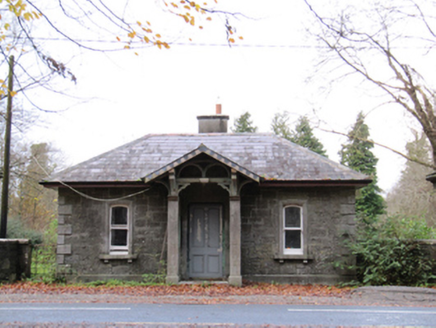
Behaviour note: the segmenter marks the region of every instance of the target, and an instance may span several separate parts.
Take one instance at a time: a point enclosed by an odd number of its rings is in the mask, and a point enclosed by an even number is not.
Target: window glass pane
[[[112,207],[111,224],[114,225],[126,225],[127,223],[127,215],[128,209],[125,207]]]
[[[301,209],[298,207],[286,207],[285,210],[285,227],[288,228],[300,228],[301,226],[301,214],[300,216]]]
[[[111,233],[111,245],[114,246],[127,246],[127,230],[112,230]]]
[[[286,230],[285,233],[285,249],[300,249],[301,247],[301,231],[299,230]]]

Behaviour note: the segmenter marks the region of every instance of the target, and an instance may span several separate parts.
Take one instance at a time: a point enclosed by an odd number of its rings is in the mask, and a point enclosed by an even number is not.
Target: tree
[[[295,127],[295,131],[292,132],[290,140],[293,142],[313,151],[323,156],[327,157],[326,151],[323,145],[319,140],[319,139],[314,136],[313,131],[307,116],[300,116],[300,117]]]
[[[26,164],[19,177],[20,180],[16,190],[13,195],[10,208],[11,216],[20,221],[26,227],[34,230],[43,231],[47,228],[51,221],[55,217],[56,211],[56,193],[52,190],[45,188],[38,183],[52,173],[56,167],[54,160],[54,152],[47,143],[40,143],[31,145],[27,158]]]
[[[379,195],[380,189],[377,185],[377,178],[376,167],[378,160],[371,150],[374,146],[369,139],[369,129],[365,122],[363,113],[359,113],[356,122],[350,132],[347,143],[342,145],[342,148],[339,153],[341,158],[341,164],[345,165],[372,178],[372,182],[367,186],[361,189],[356,198],[356,216],[366,224],[370,224],[376,221],[377,217],[385,212],[385,207],[383,198]]]
[[[273,133],[285,139],[290,140],[291,140],[292,135],[288,124],[289,118],[289,113],[285,111],[286,112],[280,113],[276,113],[273,118],[271,125],[271,127],[273,131]]]
[[[257,131],[257,127],[253,126],[253,123],[251,119],[251,114],[248,112],[246,112],[243,114],[235,120],[234,125],[232,129],[232,132],[237,133],[254,133]]]
[[[399,180],[386,197],[387,209],[389,214],[393,215],[397,214],[403,217],[425,218],[428,225],[436,228],[436,218],[435,214],[436,208],[436,200],[433,192],[433,184],[422,178],[433,171],[429,168],[412,161],[407,161],[404,169]],[[415,132],[414,140],[406,144],[407,155],[412,158],[416,158],[421,162],[425,162],[430,163],[430,146],[427,139],[423,133],[419,134]]]
[[[0,100],[17,95],[30,107],[46,111],[48,110],[40,105],[30,97],[27,91],[37,87],[41,89],[64,95],[61,83],[52,83],[54,77],[66,78],[76,83],[76,77],[68,66],[50,54],[49,50],[43,46],[48,40],[67,41],[79,50],[102,51],[115,50],[102,46],[104,38],[108,41],[119,40],[116,50],[128,49],[137,44],[156,46],[160,49],[170,47],[169,37],[151,27],[150,21],[144,20],[143,13],[149,11],[132,8],[129,0],[112,2],[108,1],[82,0],[60,0],[53,4],[28,0],[0,0],[0,74],[9,68],[9,59],[16,55],[16,69],[11,80],[15,82],[16,90],[8,90],[4,80],[0,79]],[[203,3],[199,4],[189,0],[179,0],[173,3],[162,0],[152,4],[159,3],[166,8],[165,11],[187,26],[203,29],[202,23],[211,21],[213,15],[224,19],[220,24],[223,28],[229,45],[243,38],[237,36],[236,29],[230,24],[231,18],[238,15],[221,10],[216,7],[217,0],[212,4]],[[6,210],[3,205],[2,218],[0,226],[0,236],[6,235]],[[9,173],[5,176],[3,204],[7,205]],[[134,4],[146,6],[148,2],[143,1]],[[60,103],[52,99],[51,103],[58,107]],[[175,29],[178,33],[180,29],[176,25]]]
[[[289,119],[289,113],[285,111],[286,112],[280,113],[276,113],[273,118],[271,126],[273,133],[281,137],[313,151],[323,156],[327,157],[324,147],[320,141],[314,136],[313,131],[307,116],[301,116],[295,126],[295,130],[291,130],[288,123]]]
[[[339,76],[348,78],[355,73],[361,80],[376,88],[371,89],[374,96],[379,96],[380,91],[386,96],[389,102],[396,104],[396,108],[405,110],[420,124],[432,148],[433,167],[436,167],[436,116],[434,110],[434,96],[436,89],[431,83],[432,74],[428,67],[434,63],[436,39],[436,0],[389,0],[381,2],[377,0],[350,3],[341,1],[327,6],[323,2],[322,6],[315,8],[312,4],[313,0],[305,0],[308,7],[313,14],[316,23],[311,25],[311,32],[323,46],[322,51],[326,54],[323,63],[339,61],[342,65],[336,65]],[[328,13],[327,10],[333,10],[335,13]],[[330,74],[332,67],[327,65]],[[339,79],[337,75],[333,79]]]

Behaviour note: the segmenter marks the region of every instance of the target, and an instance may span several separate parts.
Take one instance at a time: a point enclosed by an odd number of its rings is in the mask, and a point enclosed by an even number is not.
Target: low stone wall
[[[30,277],[31,273],[31,246],[28,239],[0,239],[0,281],[14,282],[21,279],[23,277]]]

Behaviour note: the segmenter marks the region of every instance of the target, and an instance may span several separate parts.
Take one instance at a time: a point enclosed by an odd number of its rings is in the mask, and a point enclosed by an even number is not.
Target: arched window
[[[110,207],[110,253],[115,254],[128,254],[129,250],[130,229],[129,214],[129,210],[128,206],[122,205],[114,205]]]

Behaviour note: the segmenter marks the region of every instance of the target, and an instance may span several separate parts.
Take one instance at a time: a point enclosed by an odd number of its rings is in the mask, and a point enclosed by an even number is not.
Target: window
[[[304,240],[303,235],[303,211],[302,207],[298,206],[284,206],[283,221],[283,254],[287,255],[288,254],[303,254],[303,244]]]
[[[130,240],[129,227],[130,223],[129,216],[129,208],[126,206],[116,205],[110,207],[110,254],[129,254],[129,238]]]

